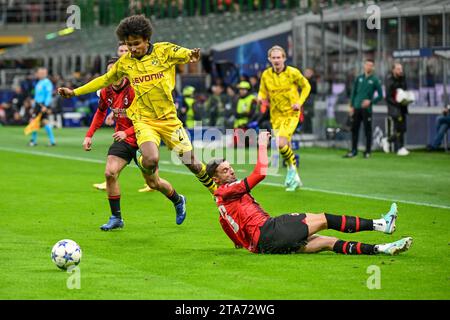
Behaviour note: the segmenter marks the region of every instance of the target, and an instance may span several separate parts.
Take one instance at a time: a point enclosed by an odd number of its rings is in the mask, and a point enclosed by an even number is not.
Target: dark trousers
[[[407,123],[406,122],[406,115],[402,115],[398,117],[389,117],[392,122],[393,126],[393,130],[392,134],[388,137],[388,142],[390,143],[394,143],[394,148],[395,152],[404,147],[404,137],[406,130]]]
[[[440,146],[448,129],[450,129],[450,115],[446,114],[448,115],[440,116],[436,119],[436,122],[437,134],[433,142],[432,147],[437,150]]]
[[[359,132],[362,121],[363,122],[366,140],[366,152],[370,153],[372,144],[372,112],[367,108],[358,108],[360,109],[355,109],[352,118],[352,152],[356,154],[358,149]]]

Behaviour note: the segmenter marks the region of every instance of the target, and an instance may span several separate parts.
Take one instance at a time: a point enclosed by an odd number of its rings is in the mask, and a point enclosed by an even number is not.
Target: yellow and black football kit
[[[264,100],[268,99],[270,104],[270,116],[272,127],[275,131],[275,135],[285,137],[290,140],[299,122],[300,111],[293,110],[292,106],[295,104],[302,106],[309,95],[311,88],[309,82],[298,69],[287,65],[282,72],[276,73],[272,67],[267,68],[262,74],[258,96],[259,98]],[[298,93],[301,88],[301,94]]]
[[[129,52],[120,58],[107,73],[74,90],[75,96],[86,94],[107,86],[123,77],[127,77],[136,94],[132,104],[127,110],[128,117],[133,121],[138,145],[150,141],[159,146],[161,138],[169,149],[181,154],[193,149],[181,122],[177,117],[176,108],[173,101],[172,92],[175,87],[175,65],[189,63],[192,50],[167,42],[150,44],[148,53],[140,59],[133,58]]]

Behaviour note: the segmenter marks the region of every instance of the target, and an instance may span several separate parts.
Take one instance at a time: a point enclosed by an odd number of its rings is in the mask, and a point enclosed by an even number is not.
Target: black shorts
[[[292,213],[290,214],[285,214],[277,217],[269,218],[264,225],[260,227],[260,236],[258,244],[258,249],[259,253],[274,254],[281,254],[294,253],[307,244],[308,232],[309,232],[307,224],[304,221],[306,214]]]
[[[116,156],[125,160],[129,164],[133,159],[137,165],[136,152],[139,149],[136,147],[134,147],[124,141],[115,141],[110,147],[108,151],[108,155],[111,155]]]
[[[46,120],[50,119],[49,118],[49,114],[47,112],[43,112],[45,113],[42,113],[41,121]]]
[[[42,113],[40,121],[42,122],[44,120],[48,120],[49,118],[49,117],[48,113],[44,112],[46,113]],[[32,117],[33,119],[37,117],[39,113],[38,114],[34,113],[33,112]]]
[[[41,117],[41,121],[50,119],[49,118],[49,110],[53,110],[51,108],[47,107],[47,111],[45,112],[41,112],[42,106],[41,104],[37,104],[34,108],[33,115],[34,119],[40,113],[42,113]]]

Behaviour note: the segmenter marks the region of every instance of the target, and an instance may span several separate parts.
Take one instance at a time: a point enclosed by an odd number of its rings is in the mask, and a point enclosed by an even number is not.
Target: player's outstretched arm
[[[190,61],[188,62],[193,63],[198,62],[200,59],[201,54],[200,52],[200,48],[195,48],[191,50]]]
[[[107,73],[92,80],[86,84],[73,90],[68,88],[58,88],[58,94],[65,98],[69,98],[74,96],[78,96],[94,92],[105,87],[122,78],[123,74],[119,73],[117,67],[118,63],[115,63],[111,69]]]
[[[70,89],[65,87],[61,87],[57,89],[58,94],[64,98],[70,98],[74,96],[75,95],[72,89]]]
[[[257,163],[252,173],[246,178],[249,188],[251,189],[264,179],[267,174],[268,160],[267,152],[267,148],[269,144],[270,136],[270,132],[266,131],[261,131],[258,136],[258,156]]]

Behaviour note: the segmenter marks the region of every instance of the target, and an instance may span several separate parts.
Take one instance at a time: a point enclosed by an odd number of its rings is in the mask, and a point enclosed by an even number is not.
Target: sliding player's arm
[[[257,163],[252,173],[248,177],[244,179],[245,184],[249,192],[253,188],[260,182],[264,179],[267,174],[268,164],[267,148],[269,143],[270,133],[266,131],[259,133],[258,140],[259,145],[258,148],[258,156]]]
[[[260,132],[259,137],[258,158],[257,163],[253,171],[249,176],[242,180],[227,184],[215,191],[214,195],[222,197],[223,200],[227,200],[240,198],[243,195],[250,192],[256,185],[264,179],[267,173],[268,161],[267,153],[267,149],[270,133],[266,131],[264,132]]]

